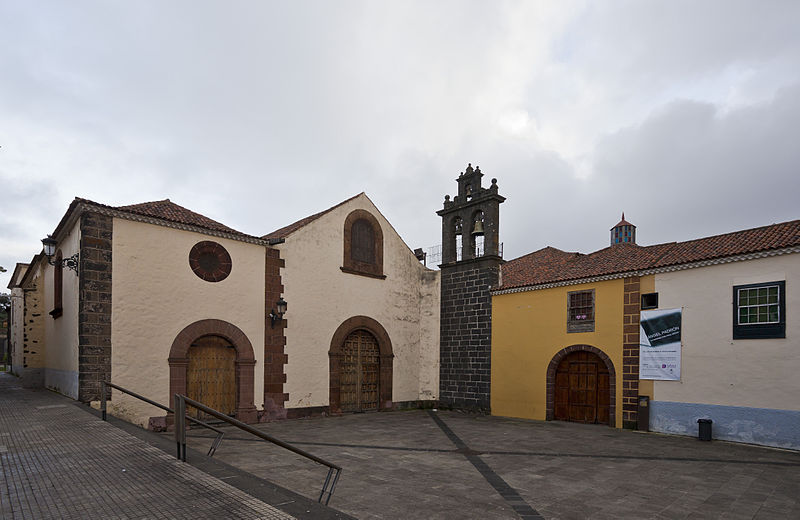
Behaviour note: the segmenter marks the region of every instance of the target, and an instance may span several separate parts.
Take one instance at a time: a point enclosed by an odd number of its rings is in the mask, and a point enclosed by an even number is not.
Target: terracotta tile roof
[[[686,263],[783,248],[800,245],[800,220],[788,222],[714,236],[678,243],[665,254],[653,267],[659,267]]]
[[[154,219],[153,223],[158,224],[158,220],[164,221],[164,225],[169,227],[171,223],[187,225],[227,234],[230,238],[252,243],[263,243],[260,238],[240,232],[202,215],[187,209],[166,199],[163,200],[116,207],[95,202],[85,198],[75,197],[51,236],[58,237],[63,233],[65,227],[77,217],[76,209],[81,205],[93,207],[98,211],[117,216],[121,216],[127,213],[133,216],[148,217]]]
[[[162,219],[168,221],[195,226],[206,229],[228,233],[241,236],[251,236],[233,229],[198,213],[196,213],[170,201],[168,198],[160,201],[156,201],[117,207],[115,209],[140,215]]]
[[[510,261],[502,265],[502,289],[568,281],[640,270],[670,266],[789,247],[800,245],[800,219],[778,224],[683,242],[676,242],[647,246],[640,246],[629,243],[620,243],[589,254],[571,253],[548,247]]]
[[[284,239],[299,229],[318,219],[324,215],[361,195],[364,195],[364,191],[341,202],[325,210],[299,220],[289,225],[276,230],[260,238],[265,240],[276,239]]]

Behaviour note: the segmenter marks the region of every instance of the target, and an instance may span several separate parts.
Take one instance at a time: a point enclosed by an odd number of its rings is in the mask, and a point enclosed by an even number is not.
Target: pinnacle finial
[[[623,220],[625,220],[624,212],[623,210],[621,220],[625,221]]]

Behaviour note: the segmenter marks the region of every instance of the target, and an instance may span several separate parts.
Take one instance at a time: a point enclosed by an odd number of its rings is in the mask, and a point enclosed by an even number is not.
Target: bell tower
[[[491,340],[491,289],[499,286],[499,272],[502,261],[502,249],[499,239],[499,205],[506,199],[498,194],[497,179],[492,179],[490,187],[482,187],[483,174],[478,167],[470,166],[457,177],[458,193],[452,200],[446,194],[443,209],[436,212],[442,219],[441,309],[440,320],[440,380],[439,399],[442,406],[490,412]]]

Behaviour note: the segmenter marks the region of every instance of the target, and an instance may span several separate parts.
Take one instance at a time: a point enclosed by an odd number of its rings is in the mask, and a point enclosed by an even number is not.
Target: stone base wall
[[[491,299],[490,290],[498,285],[500,259],[496,257],[486,257],[441,266],[440,360],[440,406],[444,408],[450,407],[485,412],[490,412],[491,358]]]
[[[329,406],[317,406],[315,407],[306,407],[290,408],[286,409],[286,414],[285,419],[298,419],[311,417],[336,416],[345,415],[341,412],[333,412]],[[438,407],[438,401],[434,400],[415,400],[413,401],[402,401],[392,402],[390,407],[386,408],[382,408],[375,412],[386,412],[395,410],[434,409]],[[262,422],[269,420],[265,418],[260,421]]]
[[[712,419],[712,439],[716,439],[796,450],[800,450],[800,411],[728,406],[693,403],[650,401],[650,431],[699,437],[698,419]]]

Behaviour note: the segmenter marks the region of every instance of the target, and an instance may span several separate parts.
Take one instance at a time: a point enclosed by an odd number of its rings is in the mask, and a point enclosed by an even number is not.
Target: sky
[[[484,187],[495,177],[506,202],[501,205],[500,236],[508,260],[548,246],[587,253],[608,246],[610,229],[622,216],[637,226],[637,243],[644,245],[691,239],[800,218],[800,1],[436,1],[94,1],[0,0],[0,267],[0,291],[5,289],[16,262],[28,262],[41,248],[41,238],[52,232],[75,196],[114,206],[166,199],[258,237],[364,191],[412,249],[440,244],[443,196],[456,192],[456,177],[471,163],[484,171]]]

